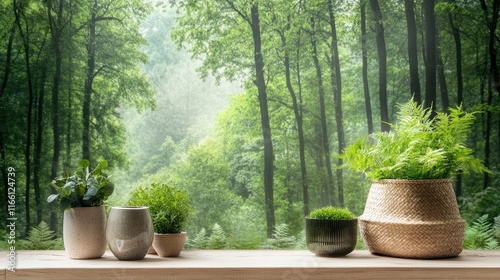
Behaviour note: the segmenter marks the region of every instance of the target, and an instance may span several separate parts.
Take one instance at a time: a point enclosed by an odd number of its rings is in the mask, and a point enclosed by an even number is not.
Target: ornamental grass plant
[[[345,149],[341,157],[349,168],[365,173],[371,180],[388,179],[405,179],[412,180],[450,178],[453,173],[484,172],[489,172],[479,159],[475,158],[472,150],[466,146],[466,141],[475,119],[474,113],[465,112],[461,106],[449,109],[449,113],[439,112],[432,118],[432,108],[425,108],[411,99],[409,102],[399,106],[399,111],[397,115],[398,122],[390,125],[392,131],[374,133],[369,136],[361,138]]]

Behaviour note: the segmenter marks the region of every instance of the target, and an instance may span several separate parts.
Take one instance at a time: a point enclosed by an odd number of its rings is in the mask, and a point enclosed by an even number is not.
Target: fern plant
[[[186,245],[186,248],[201,249],[207,249],[208,247],[208,238],[207,233],[205,228],[202,228],[195,236],[193,239],[189,239]]]
[[[227,237],[222,227],[217,223],[216,222],[212,228],[212,232],[209,238],[208,239],[208,248],[211,249],[223,249],[227,247]]]
[[[266,245],[265,243],[264,248],[265,249],[293,249],[296,245],[297,241],[295,237],[292,235],[290,235],[288,225],[284,223],[283,223],[277,226],[276,226],[276,227],[273,234],[273,238],[268,240]]]
[[[364,173],[373,180],[384,179],[430,179],[449,178],[455,172],[467,172],[472,171],[480,173],[488,170],[473,154],[473,150],[466,147],[465,143],[469,132],[475,120],[474,113],[466,113],[460,106],[455,109],[450,108],[450,113],[437,113],[436,117],[431,117],[432,109],[423,107],[412,100],[399,106],[398,120],[397,124],[391,124],[391,131],[374,133],[368,137],[361,138],[345,149],[341,157],[346,163],[345,165],[353,169]]]
[[[29,235],[26,239],[20,240],[19,248],[26,250],[57,250],[64,249],[63,243],[61,239],[54,239],[55,235],[54,233],[45,222],[42,221],[39,225],[34,227],[30,230]]]
[[[500,245],[498,241],[495,237],[495,234],[493,226],[488,220],[488,215],[483,215],[478,219],[470,226],[467,227],[466,231],[463,245],[464,249],[475,249],[496,250],[500,249]]]

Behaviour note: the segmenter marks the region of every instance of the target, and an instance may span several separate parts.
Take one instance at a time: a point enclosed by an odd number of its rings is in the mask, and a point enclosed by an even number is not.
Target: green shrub
[[[324,207],[316,210],[310,213],[309,218],[312,219],[335,220],[347,220],[354,219],[355,215],[350,211],[346,208],[337,208],[330,206],[326,207]]]
[[[373,180],[382,179],[428,179],[449,178],[453,172],[465,172],[472,171],[480,173],[488,170],[478,159],[473,156],[473,150],[466,147],[465,142],[475,119],[475,114],[464,112],[460,106],[456,109],[450,108],[450,113],[439,113],[431,119],[431,109],[427,109],[411,100],[405,104],[399,106],[400,110],[397,116],[400,121],[394,125],[391,124],[392,131],[388,132],[378,132],[357,141],[345,149],[341,157],[346,163],[345,165],[353,169],[364,173]]]
[[[151,186],[147,187],[140,186],[131,192],[131,197],[129,204],[133,206],[148,206],[149,208],[153,223],[154,231],[161,234],[168,233],[179,233],[186,227],[189,217],[192,212],[191,201],[187,194],[181,189],[164,184],[152,184]]]

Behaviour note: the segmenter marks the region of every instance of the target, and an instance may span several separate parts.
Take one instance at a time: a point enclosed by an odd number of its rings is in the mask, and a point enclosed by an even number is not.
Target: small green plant
[[[273,234],[273,238],[267,240],[263,247],[265,249],[294,249],[294,246],[295,248],[297,242],[297,238],[289,233],[289,229],[287,224],[283,223],[276,227]]]
[[[347,220],[354,219],[355,215],[350,211],[346,208],[338,208],[330,206],[326,207],[320,208],[310,213],[309,218],[312,219],[335,220]]]
[[[172,233],[179,233],[184,229],[187,224],[189,216],[192,212],[191,201],[187,194],[182,189],[164,184],[152,184],[151,186],[147,187],[140,186],[132,192],[129,204],[133,206],[148,206],[150,211],[153,223],[154,231],[159,234]]]
[[[58,194],[52,194],[46,199],[50,203],[58,200],[61,209],[65,210],[74,207],[84,207],[101,206],[114,191],[114,185],[103,171],[108,165],[107,161],[101,161],[94,170],[90,170],[90,162],[84,158],[78,164],[78,169],[74,174],[65,176],[58,177],[52,181],[51,185],[57,190]]]
[[[212,228],[212,232],[211,235],[208,239],[208,249],[223,249],[227,247],[227,238],[226,234],[221,226],[217,223],[216,222]]]
[[[197,249],[207,249],[208,247],[208,242],[209,238],[207,235],[206,229],[204,228],[202,228],[195,236],[193,239],[188,240],[187,247]]]
[[[495,233],[493,225],[488,221],[488,215],[483,215],[469,226],[467,226],[463,245],[464,249],[473,249],[492,250],[496,250],[500,249],[500,245],[498,241],[495,237]]]
[[[54,239],[55,236],[53,231],[50,229],[46,223],[42,221],[39,225],[32,228],[29,233],[29,236],[25,239],[20,240],[18,245],[19,249],[28,250],[60,250],[64,248],[63,242],[60,238]]]
[[[391,131],[374,133],[369,137],[363,137],[345,149],[341,157],[346,163],[345,165],[357,171],[361,171],[373,180],[382,179],[427,179],[450,178],[452,173],[473,171],[480,173],[488,170],[478,159],[473,156],[473,150],[466,147],[465,142],[475,119],[474,113],[466,113],[460,106],[455,109],[450,108],[450,114],[438,113],[435,117],[431,118],[432,109],[424,107],[411,100],[400,106],[400,110],[397,116],[399,120],[395,125],[391,124]]]

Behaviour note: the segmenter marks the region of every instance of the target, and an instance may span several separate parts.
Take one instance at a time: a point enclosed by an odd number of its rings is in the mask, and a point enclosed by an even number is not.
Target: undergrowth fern
[[[292,235],[289,233],[289,229],[287,224],[284,223],[277,226],[276,227],[273,234],[273,238],[269,239],[268,240],[266,244],[264,244],[264,249],[294,249],[296,246],[297,241],[296,237]]]
[[[30,230],[29,235],[26,239],[20,240],[18,247],[19,249],[30,250],[59,250],[64,248],[63,243],[61,239],[54,239],[55,236],[53,231],[50,229],[46,223],[42,221],[39,225],[34,227]]]
[[[488,220],[488,215],[483,215],[469,226],[466,229],[465,237],[463,245],[464,249],[475,249],[496,250],[500,249],[500,245],[498,241],[495,237],[495,232],[492,224]]]
[[[363,172],[373,180],[382,179],[428,179],[449,178],[455,172],[466,172],[470,171],[479,172],[488,171],[480,161],[474,157],[472,149],[466,147],[465,143],[469,132],[475,120],[474,113],[466,113],[460,106],[455,109],[451,108],[449,114],[439,113],[432,119],[430,109],[411,101],[399,106],[400,111],[397,115],[399,122],[391,125],[391,132],[379,132],[360,139],[345,149],[341,158],[346,161],[345,165],[357,171]]]

